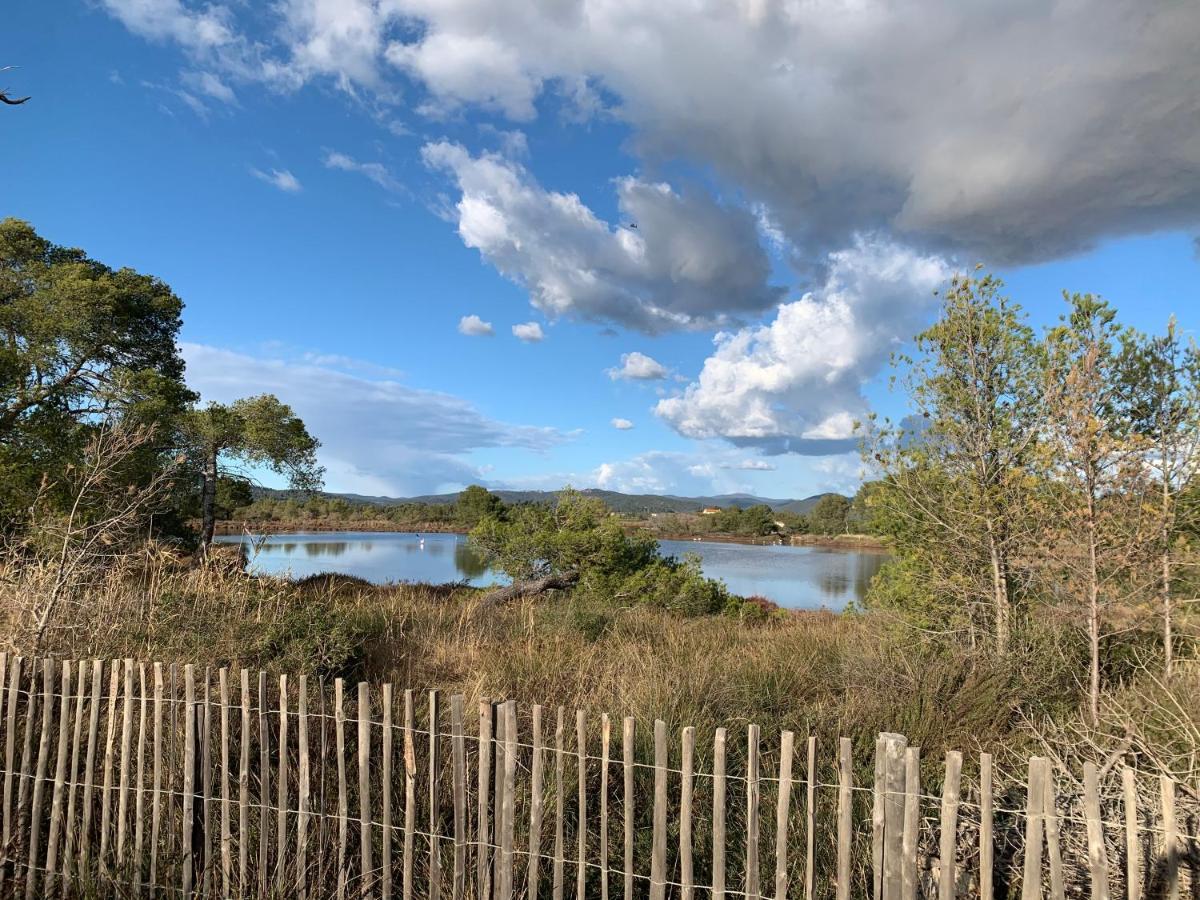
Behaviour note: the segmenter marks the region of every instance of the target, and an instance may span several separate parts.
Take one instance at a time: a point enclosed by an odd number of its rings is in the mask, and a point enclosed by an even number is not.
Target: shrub
[[[276,666],[283,672],[306,672],[321,678],[351,678],[361,675],[365,659],[365,647],[371,632],[364,620],[352,612],[339,610],[329,600],[313,599],[284,613],[281,618],[264,629],[254,648],[258,667]]]

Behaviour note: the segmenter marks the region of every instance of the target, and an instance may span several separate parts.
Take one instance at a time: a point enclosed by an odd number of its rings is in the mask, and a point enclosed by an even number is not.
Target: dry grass
[[[378,588],[345,576],[321,576],[299,583],[243,576],[232,566],[191,569],[162,557],[146,556],[71,599],[60,623],[45,636],[44,649],[63,657],[132,657],[213,665],[236,663],[272,671],[301,672],[463,693],[470,702],[482,696],[580,708],[648,721],[661,717],[673,728],[691,724],[702,735],[756,721],[768,734],[784,728],[825,737],[850,736],[866,751],[879,730],[900,730],[935,755],[947,747],[974,750],[1029,743],[1023,722],[1068,717],[1077,706],[1076,660],[1044,645],[1025,648],[1009,661],[967,656],[961,649],[898,630],[871,617],[820,613],[783,615],[752,621],[722,616],[690,618],[643,607],[620,608],[561,597],[484,611],[470,588],[403,585]],[[0,611],[9,649],[29,652],[25,599],[39,591],[36,575],[28,571],[0,577]]]

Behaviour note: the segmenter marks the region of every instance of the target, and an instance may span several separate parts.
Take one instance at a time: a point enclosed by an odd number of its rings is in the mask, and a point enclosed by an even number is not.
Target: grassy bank
[[[959,642],[907,629],[882,614],[787,613],[687,616],[644,606],[624,606],[557,595],[498,607],[483,605],[480,592],[458,586],[373,586],[341,574],[315,576],[300,582],[246,576],[229,553],[226,566],[185,567],[177,559],[143,559],[69,600],[63,626],[48,630],[40,650],[65,658],[134,658],[211,666],[239,665],[274,673],[312,673],[327,683],[336,677],[465,695],[468,710],[483,697],[585,710],[589,724],[602,712],[638,720],[635,755],[644,761],[654,756],[651,721],[662,718],[673,736],[688,724],[696,728],[698,771],[710,771],[714,729],[729,728],[731,771],[744,765],[744,735],[750,722],[762,726],[765,773],[777,764],[778,735],[784,729],[817,737],[819,777],[835,784],[834,752],[839,736],[853,740],[856,784],[870,784],[875,736],[881,731],[899,731],[921,750],[922,784],[931,797],[939,792],[945,750],[964,750],[965,797],[971,798],[979,751],[995,754],[1000,805],[1020,808],[1028,756],[1049,755],[1066,772],[1078,772],[1082,762],[1127,763],[1148,776],[1165,771],[1185,784],[1195,782],[1200,744],[1200,672],[1189,657],[1169,685],[1139,664],[1149,645],[1133,631],[1112,649],[1113,664],[1099,728],[1086,725],[1086,693],[1078,675],[1087,670],[1076,633],[1068,623],[1048,618],[1005,659],[970,651]],[[27,571],[0,571],[4,650],[32,653],[29,609],[48,589]],[[1020,823],[1002,823],[1002,869],[1019,871]],[[855,883],[866,893],[870,845],[861,830],[854,856]],[[649,806],[639,812],[638,858],[648,858]],[[819,873],[833,871],[832,844],[826,839],[817,847]],[[1086,872],[1086,852],[1067,845],[1073,871]],[[832,791],[821,793],[818,815],[832,823]],[[856,822],[870,823],[866,794],[856,800]],[[702,880],[709,862],[703,833],[696,863]],[[1105,798],[1105,817],[1119,818],[1119,795]],[[1078,798],[1069,787],[1060,799],[1078,816]],[[763,804],[761,829],[768,834],[774,810]],[[964,807],[964,828],[972,829],[970,807]]]
[[[904,732],[934,759],[946,748],[1022,755],[1048,735],[1080,734],[1079,742],[1107,746],[1104,730],[1084,729],[1079,716],[1083,662],[1074,631],[1050,620],[1006,659],[973,653],[957,643],[904,629],[879,615],[789,614],[687,617],[647,607],[622,607],[561,597],[486,609],[476,591],[455,586],[372,586],[345,576],[318,576],[296,583],[211,568],[187,570],[150,563],[111,578],[70,605],[67,626],[48,631],[42,649],[67,658],[131,657],[219,666],[234,662],[271,671],[312,673],[466,694],[576,707],[695,727],[700,734],[757,721],[765,729],[816,733],[828,741],[847,735],[866,748],[880,729]],[[1112,714],[1112,745],[1142,731],[1175,765],[1200,746],[1200,689],[1190,664],[1167,686],[1139,667],[1139,640],[1134,634],[1114,651],[1113,692],[1105,699]],[[27,575],[0,580],[7,650],[32,651],[28,605],[39,588]]]

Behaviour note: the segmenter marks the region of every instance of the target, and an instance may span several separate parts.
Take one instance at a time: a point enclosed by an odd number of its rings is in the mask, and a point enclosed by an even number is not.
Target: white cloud
[[[429,166],[452,174],[462,194],[455,210],[460,237],[507,277],[528,289],[533,305],[547,315],[617,323],[649,333],[680,328],[698,328],[728,322],[740,314],[757,314],[780,300],[782,289],[769,285],[770,264],[758,240],[754,217],[744,209],[721,206],[704,192],[677,193],[667,185],[626,178],[617,180],[617,200],[624,221],[638,225],[636,230],[604,223],[575,195],[544,190],[517,162],[490,153],[473,157],[460,145],[443,142],[426,144],[421,153]]]
[[[515,120],[533,119],[535,112],[533,102],[538,88],[524,73],[521,59],[516,51],[487,34],[427,33],[416,43],[391,43],[385,54],[389,62],[423,81],[431,90],[437,102],[424,107],[430,113],[449,112],[466,102],[500,110]]]
[[[478,315],[470,314],[462,317],[458,325],[458,330],[460,334],[471,336],[490,336],[494,335],[494,328],[492,324],[481,319]]]
[[[769,203],[778,232],[809,254],[846,245],[857,231],[878,230],[1004,263],[1043,259],[1076,251],[1107,235],[1194,224],[1200,217],[1200,147],[1195,109],[1194,84],[1200,81],[1200,15],[1188,4],[1117,0],[1099,5],[1048,0],[913,3],[762,0],[699,5],[683,0],[637,4],[584,0],[564,5],[501,0],[401,0],[400,7],[425,25],[423,35],[404,51],[427,62],[413,71],[441,106],[481,102],[527,116],[526,100],[551,79],[566,85],[594,82],[618,99],[617,115],[633,128],[635,149],[650,161],[679,158],[710,167],[752,200]],[[485,46],[503,61],[504,102],[479,85],[494,74],[490,56],[459,51],[462,45]]]
[[[194,72],[183,72],[180,77],[182,82],[193,90],[220,102],[230,105],[237,105],[237,98],[233,90],[215,74],[206,71]]]
[[[279,30],[283,40],[286,61],[275,63],[271,75],[277,81],[297,86],[316,76],[330,76],[341,89],[352,92],[355,84],[386,91],[380,78],[379,64],[385,45],[383,33],[388,24],[389,10],[376,0],[281,0],[275,8],[280,17]]]
[[[621,355],[621,366],[606,370],[609,377],[614,380],[622,379],[631,380],[657,380],[666,378],[670,374],[668,369],[650,356],[637,351]]]
[[[179,0],[102,0],[103,6],[133,33],[154,40],[172,40],[191,50],[211,49],[232,43],[235,39],[229,8],[220,4],[212,4],[192,9]]]
[[[186,343],[181,346],[187,365],[187,381],[206,400],[225,402],[256,393],[270,392],[291,405],[322,444],[319,457],[328,470],[327,486],[332,490],[357,490],[370,483],[370,493],[409,495],[454,488],[479,479],[481,473],[469,456],[475,450],[501,447],[543,452],[568,439],[555,429],[505,423],[489,418],[465,400],[452,395],[413,388],[392,379],[366,377],[306,361],[258,357],[205,345]]]
[[[539,342],[543,340],[545,335],[539,323],[535,322],[528,322],[526,323],[516,324],[512,326],[512,334],[523,342]]]
[[[939,257],[923,256],[882,239],[859,237],[851,248],[829,255],[827,279],[819,289],[780,307],[773,322],[715,336],[716,351],[706,360],[698,378],[677,395],[659,400],[655,412],[682,435],[697,438],[723,438],[739,446],[755,446],[768,453],[826,454],[848,449],[853,443],[853,422],[868,410],[860,387],[883,367],[891,350],[918,330],[936,302],[931,293],[949,277],[949,266]]]
[[[257,178],[284,192],[293,193],[301,191],[302,186],[298,179],[288,170],[271,169],[267,171],[251,168],[250,173]]]
[[[758,459],[744,459],[733,462],[723,463],[720,467],[724,469],[728,469],[746,471],[774,471],[776,466],[764,460]]]
[[[627,459],[606,462],[571,482],[579,486],[590,486],[627,493],[670,494],[688,496],[749,492],[752,486],[743,479],[726,471],[713,461],[713,454],[705,453],[701,455],[656,450],[642,453]]]
[[[821,480],[823,490],[837,492],[846,495],[853,495],[865,480],[876,475],[867,469],[857,451],[814,459],[812,466],[815,476]]]
[[[611,420],[612,427],[618,430],[629,430],[634,428],[634,423],[628,419],[616,417]]]
[[[1107,236],[1196,225],[1200,218],[1200,154],[1194,85],[1200,81],[1200,17],[1191,3],[1114,0],[1100,4],[1050,0],[902,3],[881,0],[748,0],[731,3],[489,0],[286,0],[267,5],[176,0],[101,0],[103,7],[136,35],[179,44],[193,60],[237,82],[257,81],[292,90],[316,78],[328,78],[348,92],[392,105],[401,97],[436,116],[475,105],[521,120],[533,116],[543,93],[566,99],[572,116],[593,114],[604,105],[632,130],[631,148],[648,167],[680,159],[712,174],[724,190],[770,213],[758,219],[768,240],[809,262],[864,231],[879,231],[916,246],[957,251],[995,264],[1027,262],[1074,253]],[[538,295],[538,271],[498,261]],[[628,305],[648,302],[640,290]]]
[[[357,173],[363,175],[383,189],[392,192],[400,192],[404,190],[403,184],[397,180],[383,164],[376,162],[361,162],[343,153],[335,151],[328,151],[325,155],[323,162],[326,168]]]

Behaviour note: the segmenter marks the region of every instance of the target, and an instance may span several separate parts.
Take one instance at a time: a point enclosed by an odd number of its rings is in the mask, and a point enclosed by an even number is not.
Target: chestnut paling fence
[[[920,751],[899,734],[882,733],[857,766],[851,740],[826,747],[791,733],[717,729],[697,745],[697,731],[563,709],[481,700],[468,711],[464,698],[335,681],[119,660],[72,661],[0,655],[0,727],[3,770],[0,878],[6,896],[184,896],[492,900],[700,900],[801,898],[897,900],[1012,897],[1175,898],[1194,891],[1196,792],[1165,777],[1146,778],[1125,767],[1084,765],[1080,780],[1035,756],[1018,778],[1002,779],[988,753],[968,761],[951,751],[936,768],[941,792],[923,793]]]

